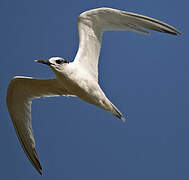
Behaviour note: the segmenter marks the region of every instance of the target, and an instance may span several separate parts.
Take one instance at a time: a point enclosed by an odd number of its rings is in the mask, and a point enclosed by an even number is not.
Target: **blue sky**
[[[88,180],[105,180],[125,179],[134,180],[143,179],[148,180],[189,179],[188,169],[189,165],[189,144],[188,140],[189,134],[189,114],[188,110],[189,104],[188,98],[189,86],[188,35],[189,24],[187,15],[188,7],[187,1],[180,2],[168,0],[153,1],[149,0],[105,1],[107,0],[95,1],[83,0],[79,1],[47,0],[35,0],[31,1],[17,0],[0,0],[0,20],[1,24],[0,33],[1,64],[0,69],[0,107],[1,119],[0,128],[1,146],[0,179],[17,179],[21,180],[40,179],[49,180],[53,178],[71,180],[75,179]],[[71,61],[74,59],[78,46],[78,42],[76,18],[83,11],[98,7],[111,7],[151,16],[168,23],[179,29],[183,33],[182,36],[175,36],[153,32],[148,36],[127,32],[106,32],[103,37],[99,68],[100,84],[106,94],[124,115],[128,113],[128,118],[125,124],[108,113],[94,106],[88,104],[76,98],[46,98],[34,100],[32,107],[32,116],[33,128],[36,140],[37,149],[43,169],[43,177],[39,175],[29,162],[19,144],[5,104],[6,92],[9,81],[16,75],[30,76],[40,78],[55,77],[50,69],[33,61],[35,59],[47,59],[52,56],[61,56]]]

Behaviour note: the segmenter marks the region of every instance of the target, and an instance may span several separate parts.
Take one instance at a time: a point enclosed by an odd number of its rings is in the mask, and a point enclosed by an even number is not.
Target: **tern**
[[[60,57],[53,57],[46,61],[44,60],[35,60],[36,62],[44,64],[50,67],[55,74],[57,78],[47,79],[38,79],[30,77],[17,76],[13,78],[9,84],[7,91],[7,107],[20,143],[28,158],[37,171],[42,175],[42,168],[36,151],[34,138],[31,121],[31,109],[32,99],[41,97],[64,96],[75,96],[89,103],[99,107],[109,112],[123,121],[126,120],[116,106],[108,99],[98,83],[98,62],[101,46],[102,36],[104,31],[113,30],[123,31],[122,30],[134,31],[139,33],[148,34],[147,29],[175,35],[181,34],[177,29],[165,23],[155,19],[145,16],[133,13],[110,8],[99,8],[86,11],[80,14],[78,19],[79,49],[73,62],[70,62]]]

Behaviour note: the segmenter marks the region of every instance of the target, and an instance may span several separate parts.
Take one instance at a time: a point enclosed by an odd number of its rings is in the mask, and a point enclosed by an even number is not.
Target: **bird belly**
[[[63,85],[71,94],[75,95],[86,102],[90,103],[103,109],[120,118],[122,118],[122,114],[119,111],[110,101],[105,95],[104,93],[98,84],[99,83],[95,81],[92,79],[84,77],[83,75],[82,78],[77,77],[76,79],[65,78],[61,78],[60,80],[63,84]]]
[[[73,76],[65,77],[64,75],[64,78],[56,77],[60,80],[64,87],[65,88],[72,94],[75,95],[81,99],[91,104],[98,106],[100,106],[102,99],[105,99],[106,97],[100,87],[97,82],[92,79],[91,79],[86,76],[79,77],[77,76],[71,77]]]

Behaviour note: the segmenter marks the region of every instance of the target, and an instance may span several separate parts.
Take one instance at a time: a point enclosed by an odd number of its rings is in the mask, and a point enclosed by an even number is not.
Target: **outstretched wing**
[[[64,95],[70,95],[57,81],[56,79],[35,79],[28,77],[14,77],[16,78],[12,79],[8,87],[7,94],[7,105],[16,133],[21,144],[28,158],[39,173],[42,175],[42,168],[39,161],[36,151],[35,146],[35,142],[32,130],[31,117],[31,109],[32,99],[42,97],[40,96],[46,97]]]
[[[77,54],[75,58],[75,63],[81,64],[98,82],[98,60],[100,52],[102,35],[103,31],[108,30],[124,30],[133,31],[141,33],[148,34],[147,29],[153,30],[166,33],[175,34],[173,35],[182,34],[178,30],[171,26],[167,24],[152,18],[145,16],[124,11],[108,8],[99,8],[83,12],[78,18],[78,22],[79,44],[79,48]]]

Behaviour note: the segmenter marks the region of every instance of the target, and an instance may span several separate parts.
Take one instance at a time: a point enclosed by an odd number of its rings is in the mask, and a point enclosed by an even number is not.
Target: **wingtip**
[[[175,28],[174,29],[174,34],[177,35],[182,35],[182,32]]]
[[[181,32],[177,30],[178,31],[170,32],[164,32],[167,33],[174,35],[182,35],[182,33]]]
[[[43,175],[42,172],[42,170],[38,171],[41,176]]]
[[[182,32],[179,31],[178,30],[176,35],[182,35]]]
[[[126,118],[122,117],[121,118],[122,122],[125,123],[126,122]]]
[[[43,175],[42,172],[42,167],[40,163],[39,162],[38,166],[35,166],[34,164],[34,166],[38,173],[42,176]],[[33,164],[33,163],[32,162],[32,164]]]
[[[41,177],[43,175],[42,170],[43,169],[39,169],[35,168],[40,175]]]
[[[35,158],[35,162],[32,162],[32,163],[37,171],[38,171],[41,176],[42,176],[42,167],[37,154],[36,149],[34,149]]]
[[[125,123],[128,117],[128,115],[125,115],[125,117],[122,116],[120,119],[121,119],[123,123]]]

